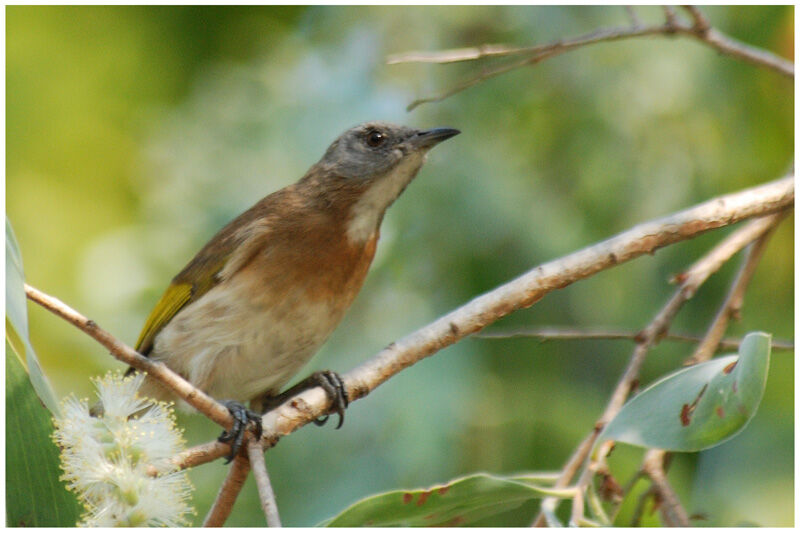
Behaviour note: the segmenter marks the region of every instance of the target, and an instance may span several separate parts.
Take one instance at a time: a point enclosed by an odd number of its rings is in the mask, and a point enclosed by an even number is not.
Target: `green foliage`
[[[6,340],[27,370],[30,380],[36,393],[49,411],[55,415],[60,411],[54,394],[43,372],[30,342],[27,315],[27,302],[24,287],[24,277],[21,254],[10,222],[6,217]]]
[[[6,367],[6,521],[8,526],[40,527],[70,527],[76,524],[81,511],[79,503],[73,494],[67,491],[63,483],[59,480],[60,473],[58,449],[50,439],[53,428],[51,414],[40,401],[33,389],[30,379],[19,359],[13,355],[7,344]]]
[[[607,426],[597,441],[612,439],[644,447],[657,448],[671,451],[694,452],[716,446],[740,432],[755,415],[764,392],[770,355],[770,335],[763,333],[750,333],[745,338],[737,355],[718,357],[710,361],[682,369],[659,380],[630,400]]]
[[[476,474],[426,489],[398,490],[372,496],[355,503],[336,516],[322,524],[331,527],[412,527],[469,526],[480,520],[517,507],[530,500],[553,496],[568,497],[572,495],[569,491],[550,489],[532,484],[532,480],[541,480],[535,475],[504,477],[485,474]]]

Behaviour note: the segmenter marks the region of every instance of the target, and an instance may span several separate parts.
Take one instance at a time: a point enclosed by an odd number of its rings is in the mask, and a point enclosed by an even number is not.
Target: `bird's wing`
[[[188,283],[182,283],[178,284],[172,282],[149,315],[140,334],[135,347],[137,351],[146,355],[151,350],[154,337],[169,321],[176,313],[188,303],[192,296],[192,284]]]
[[[218,283],[217,275],[224,266],[231,254],[222,252],[217,261],[209,262],[210,257],[201,257],[205,247],[187,266],[182,272],[175,277],[153,309],[147,319],[136,343],[136,350],[145,355],[151,351],[155,337],[178,312],[187,305],[201,297]]]
[[[172,281],[148,317],[136,343],[136,350],[146,356],[152,349],[155,337],[182,308],[198,299],[220,282],[229,278],[247,264],[259,250],[268,245],[269,237],[269,226],[265,224],[263,206],[257,205],[245,212],[214,236]]]

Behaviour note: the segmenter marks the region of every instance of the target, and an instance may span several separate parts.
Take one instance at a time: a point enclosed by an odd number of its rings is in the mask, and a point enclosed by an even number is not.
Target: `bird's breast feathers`
[[[342,243],[310,244],[315,254],[300,253],[305,247],[299,241],[290,246],[267,246],[257,253],[248,264],[181,310],[156,337],[151,357],[162,361],[207,393],[217,398],[246,401],[265,392],[276,393],[314,354],[338,324],[360,288],[373,257],[377,240],[377,232],[362,246],[334,246]]]

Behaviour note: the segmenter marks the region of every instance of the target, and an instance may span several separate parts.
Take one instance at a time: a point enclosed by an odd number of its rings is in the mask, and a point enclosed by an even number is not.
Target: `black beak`
[[[420,131],[413,136],[409,141],[415,148],[430,148],[441,142],[457,135],[461,133],[460,130],[449,128],[435,128],[430,130]]]

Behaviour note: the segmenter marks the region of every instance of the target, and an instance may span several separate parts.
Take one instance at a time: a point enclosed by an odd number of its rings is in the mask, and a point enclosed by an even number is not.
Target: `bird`
[[[349,399],[339,374],[328,370],[317,372],[281,394],[279,390],[303,368],[338,325],[360,289],[374,256],[385,212],[415,178],[432,147],[461,132],[452,128],[417,129],[375,120],[352,127],[335,139],[321,158],[300,180],[268,195],[220,229],[176,275],[147,318],[134,348],[143,355],[161,362],[207,394],[223,402],[234,418],[233,428],[222,433],[218,440],[232,444],[228,462],[239,452],[248,425],[261,437],[261,414],[303,390],[320,385],[332,400],[330,411],[338,413],[340,428]],[[170,389],[146,375],[139,394],[159,400],[177,400]],[[314,422],[323,425],[328,415]]]

